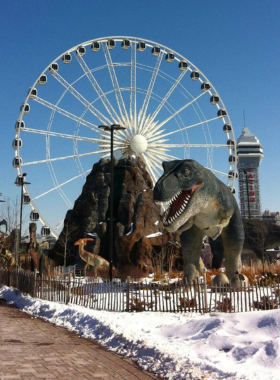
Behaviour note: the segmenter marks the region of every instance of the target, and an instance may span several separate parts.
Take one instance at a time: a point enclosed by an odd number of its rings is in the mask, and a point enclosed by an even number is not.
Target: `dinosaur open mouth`
[[[169,206],[168,207],[164,214],[163,218],[163,222],[164,226],[167,226],[174,222],[174,221],[180,217],[187,208],[190,201],[193,195],[197,188],[204,184],[202,183],[197,183],[189,190],[184,191],[180,191],[168,201],[166,202],[161,202],[161,204],[166,204]]]

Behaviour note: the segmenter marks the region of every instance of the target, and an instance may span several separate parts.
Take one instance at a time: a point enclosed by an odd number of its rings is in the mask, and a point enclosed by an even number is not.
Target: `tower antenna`
[[[244,129],[246,127],[245,118],[245,112],[243,108],[243,115],[244,125]]]

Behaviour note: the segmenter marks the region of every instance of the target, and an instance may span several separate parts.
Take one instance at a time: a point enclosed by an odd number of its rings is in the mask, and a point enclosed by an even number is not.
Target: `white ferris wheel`
[[[42,235],[52,234],[57,237],[67,211],[72,208],[93,165],[101,158],[110,158],[110,132],[98,128],[97,126],[119,124],[127,129],[114,132],[114,155],[117,159],[123,156],[138,155],[143,159],[154,182],[162,175],[162,161],[190,158],[198,161],[214,173],[234,191],[237,157],[234,133],[229,116],[220,96],[212,84],[198,68],[182,55],[163,45],[151,41],[133,37],[118,36],[93,39],[73,47],[62,54],[50,63],[30,88],[21,108],[15,127],[16,131],[13,146],[15,153],[13,165],[17,170],[18,179],[24,178],[23,174],[27,173],[31,185],[23,185],[23,204],[31,207],[25,217],[42,224]]]

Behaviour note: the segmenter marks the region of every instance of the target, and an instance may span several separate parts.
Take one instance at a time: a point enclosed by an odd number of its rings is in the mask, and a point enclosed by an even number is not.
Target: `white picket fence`
[[[194,312],[201,313],[224,312],[228,313],[275,309],[280,308],[280,284],[275,282],[268,285],[255,284],[247,287],[236,289],[232,287],[219,288],[215,286],[208,286],[204,278],[199,278],[191,286],[185,284],[181,281],[173,282],[158,282],[134,281],[129,278],[124,282],[118,281],[104,281],[90,277],[72,277],[71,273],[66,277],[57,276],[53,277],[49,276],[38,277],[31,272],[19,271],[8,272],[0,268],[0,284],[18,288],[22,292],[41,299],[51,301],[77,305],[98,310],[107,310],[124,312],[141,311],[182,312]]]

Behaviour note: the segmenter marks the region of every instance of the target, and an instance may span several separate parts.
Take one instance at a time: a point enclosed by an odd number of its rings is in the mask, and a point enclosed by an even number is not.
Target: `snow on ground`
[[[151,312],[131,313],[90,310],[80,306],[68,305],[41,300],[22,295],[18,290],[2,286],[0,290],[0,298],[14,304],[23,311],[69,329],[84,337],[93,339],[112,351],[135,360],[143,369],[151,371],[166,379],[229,379],[233,380],[242,379],[280,379],[280,310],[263,311],[231,314],[217,313],[202,315],[191,313],[169,313]]]

